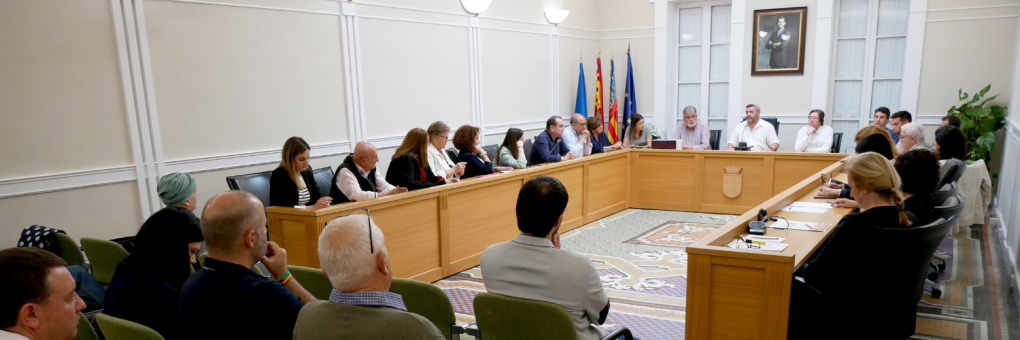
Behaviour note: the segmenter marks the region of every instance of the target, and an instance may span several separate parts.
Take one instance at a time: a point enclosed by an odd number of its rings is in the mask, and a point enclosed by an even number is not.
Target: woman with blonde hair
[[[866,137],[873,135],[881,135],[885,137],[890,144],[893,154],[891,159],[894,159],[902,153],[898,149],[892,137],[887,130],[883,127],[877,126],[872,124],[860,129],[856,134],[854,140],[855,143],[858,143]]]
[[[303,138],[294,136],[286,141],[282,151],[282,160],[278,168],[273,171],[270,180],[270,206],[285,206],[290,207],[312,205],[312,209],[320,209],[330,206],[332,198],[321,194],[309,163],[310,151],[310,146]]]
[[[435,177],[443,177],[449,179],[464,175],[465,162],[458,163],[453,160],[443,151],[449,139],[449,133],[450,129],[446,124],[441,121],[436,121],[429,126],[427,130],[427,136],[429,144],[427,151],[429,168]]]
[[[852,337],[846,338],[874,338],[875,332],[885,328],[876,324],[888,324],[890,320],[896,320],[894,310],[872,310],[872,306],[888,305],[891,299],[905,300],[911,297],[895,296],[891,297],[880,294],[857,295],[855,305],[845,309],[821,308],[825,301],[836,301],[849,292],[858,291],[866,283],[848,278],[854,268],[890,260],[877,257],[878,252],[868,251],[867,247],[882,237],[878,228],[900,228],[909,226],[912,218],[904,210],[904,202],[900,193],[901,180],[893,166],[884,156],[873,152],[867,152],[851,157],[843,167],[852,188],[852,196],[860,205],[862,211],[849,213],[841,219],[828,239],[806,262],[798,273],[803,280],[795,280],[791,308],[791,339],[817,337],[819,330],[828,334],[843,334],[847,332],[867,333],[869,336]]]
[[[407,133],[402,143],[397,149],[388,168],[386,176],[386,181],[398,187],[405,187],[410,191],[432,187],[437,185],[456,182],[456,179],[447,179],[435,176],[430,168],[428,154],[428,134],[424,129],[414,128]]]

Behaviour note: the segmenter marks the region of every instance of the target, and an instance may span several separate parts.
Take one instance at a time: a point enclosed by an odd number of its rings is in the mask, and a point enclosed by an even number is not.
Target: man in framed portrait
[[[769,67],[773,69],[788,68],[793,66],[788,64],[787,49],[787,45],[793,35],[790,31],[786,29],[786,20],[784,16],[778,16],[777,23],[777,29],[770,33],[764,47],[770,51]],[[792,51],[796,52],[796,46],[793,46]]]

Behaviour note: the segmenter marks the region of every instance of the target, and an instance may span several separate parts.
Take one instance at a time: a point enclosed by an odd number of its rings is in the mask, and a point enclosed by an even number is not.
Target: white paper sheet
[[[744,236],[745,239],[755,240],[759,240],[771,243],[774,242],[779,242],[779,243],[783,242],[787,239],[783,237],[762,236],[756,235],[751,235],[747,236]]]
[[[822,202],[793,202],[788,206],[795,207],[803,207],[821,209],[830,209],[832,208],[831,204]]]
[[[826,223],[803,222],[797,221],[789,221],[789,223],[785,220],[781,220],[771,224],[769,227],[776,229],[783,229],[798,230],[811,231],[824,232],[833,225]]]
[[[815,208],[811,207],[791,206],[786,207],[781,210],[786,211],[797,212],[814,213],[819,214],[824,213],[829,209]]]
[[[739,239],[735,239],[726,245],[727,247],[737,249],[743,249],[760,250],[780,252],[787,248],[790,244],[775,242],[768,242],[764,244],[756,244],[748,248],[748,245],[743,241]]]

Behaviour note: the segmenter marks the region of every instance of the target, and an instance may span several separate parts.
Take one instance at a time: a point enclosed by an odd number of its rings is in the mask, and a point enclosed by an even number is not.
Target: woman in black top
[[[893,155],[892,146],[884,135],[874,134],[865,137],[860,140],[855,148],[858,154],[869,152],[876,152],[889,160],[893,160]],[[833,183],[829,187],[820,189],[819,196],[826,196],[852,200],[850,193],[850,186],[847,184],[842,184]],[[834,205],[835,207],[846,208],[855,208],[850,206]]]
[[[896,159],[894,166],[902,181],[901,191],[904,198],[905,205],[904,210],[913,213],[917,218],[916,225],[924,225],[934,220],[930,215],[936,204],[931,194],[937,187],[940,177],[940,167],[936,155],[929,150],[913,150],[903,154]]]
[[[947,125],[936,130],[935,135],[935,140],[938,152],[938,160],[957,159],[963,161],[967,160],[966,140],[959,128],[951,125]]]
[[[312,205],[312,209],[321,209],[329,206],[332,200],[330,196],[322,196],[308,161],[310,154],[310,146],[305,140],[299,137],[291,137],[286,142],[282,151],[282,160],[279,167],[273,171],[270,181],[270,205],[291,207],[299,205],[303,206]]]
[[[807,261],[798,273],[804,283],[795,280],[791,304],[790,327],[790,339],[809,338],[815,339],[831,335],[835,338],[881,338],[882,330],[895,317],[887,317],[886,313],[894,313],[873,306],[883,306],[883,299],[888,299],[880,293],[871,293],[880,289],[858,279],[855,268],[885,260],[874,257],[867,247],[881,237],[876,228],[900,228],[910,225],[910,217],[903,211],[904,203],[900,197],[900,178],[890,162],[882,155],[869,151],[849,159],[844,168],[848,176],[854,199],[861,204],[863,211],[848,214],[841,219],[828,239]],[[851,304],[837,307],[827,304],[841,299],[851,295],[855,301]],[[856,293],[866,289],[868,294]],[[880,281],[879,277],[869,281]]]
[[[478,128],[468,125],[464,125],[459,128],[454,135],[454,147],[460,150],[457,161],[466,163],[464,173],[460,179],[465,179],[478,176],[491,174],[497,171],[511,170],[514,168],[494,166],[485,152],[480,146],[480,132]]]
[[[442,184],[456,182],[458,179],[445,179],[437,176],[431,171],[427,154],[428,142],[428,133],[424,130],[417,127],[409,131],[396,151],[388,168],[385,181],[397,187],[405,187],[409,191],[427,188]]]
[[[137,323],[153,329],[166,339],[188,339],[183,330],[184,321],[178,313],[180,290],[190,274],[190,264],[196,263],[195,257],[203,240],[199,219],[187,209],[177,206],[171,206],[156,212],[143,224],[134,240],[135,247],[132,253],[118,265],[105,296],[105,314]]]

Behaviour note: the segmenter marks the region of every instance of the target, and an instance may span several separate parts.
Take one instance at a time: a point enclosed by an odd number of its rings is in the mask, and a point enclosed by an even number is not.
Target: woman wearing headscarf
[[[184,173],[176,172],[165,175],[160,179],[157,188],[160,199],[167,206],[180,206],[192,212],[197,208],[197,188],[195,179],[190,175]]]
[[[133,252],[124,260],[118,266],[105,295],[105,308],[104,313],[149,327],[168,340],[189,338],[183,330],[183,322],[178,312],[180,290],[190,274],[190,265],[196,262],[195,256],[203,239],[199,219],[192,213],[183,207],[171,206],[156,212],[144,223],[135,238],[135,247]]]

